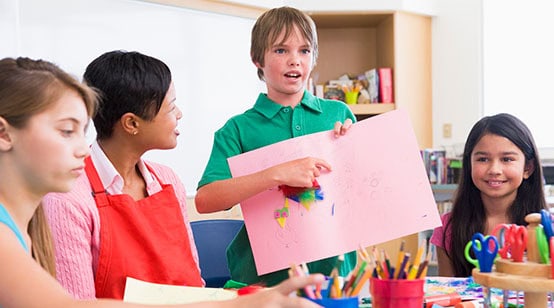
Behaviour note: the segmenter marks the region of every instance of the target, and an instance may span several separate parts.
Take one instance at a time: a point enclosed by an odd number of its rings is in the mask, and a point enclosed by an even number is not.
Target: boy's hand
[[[326,169],[327,171],[331,171],[331,166],[325,161],[321,159],[311,157],[307,157],[286,162],[267,169],[272,174],[271,177],[276,180],[278,185],[287,185],[293,187],[305,187],[307,188],[312,187],[315,179],[320,176],[322,169]]]
[[[334,130],[335,137],[338,137],[346,134],[346,133],[350,128],[352,125],[352,121],[351,119],[347,119],[343,122],[345,123],[342,123],[339,121],[336,122],[333,130]]]

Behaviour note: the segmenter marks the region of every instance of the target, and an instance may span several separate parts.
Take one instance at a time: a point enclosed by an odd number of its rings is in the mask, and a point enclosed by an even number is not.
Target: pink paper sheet
[[[249,174],[289,160],[309,156],[322,158],[332,165],[333,171],[323,173],[317,179],[324,194],[324,199],[313,204],[308,212],[301,204],[289,200],[289,216],[283,229],[275,220],[274,211],[284,207],[284,196],[277,187],[254,196],[242,202],[241,207],[259,275],[290,267],[292,263],[309,262],[355,250],[361,246],[366,247],[439,226],[441,222],[408,114],[402,110],[395,110],[355,123],[345,136],[337,138],[329,131],[294,138],[229,158],[230,169],[234,177]]]

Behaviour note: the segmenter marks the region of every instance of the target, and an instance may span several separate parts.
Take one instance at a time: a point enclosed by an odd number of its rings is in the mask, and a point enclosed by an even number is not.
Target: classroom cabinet
[[[393,74],[393,104],[364,104],[350,105],[354,113],[360,118],[400,108],[408,110],[420,148],[432,147],[432,97],[431,64],[431,17],[397,11],[385,12],[358,12],[311,12],[310,15],[316,24],[318,30],[319,46],[319,58],[311,76],[315,84],[323,84],[344,74],[357,75],[372,68],[391,67]]]

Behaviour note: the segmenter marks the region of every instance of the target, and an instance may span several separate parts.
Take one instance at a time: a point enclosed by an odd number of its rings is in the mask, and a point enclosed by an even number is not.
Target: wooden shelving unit
[[[451,201],[457,188],[457,184],[433,184],[432,187],[433,192],[435,199],[436,202],[440,202]]]
[[[431,186],[435,200],[439,209],[439,213],[441,214],[439,205],[444,202],[449,202],[453,200],[455,192],[457,188],[457,184],[432,184]],[[432,234],[433,230],[427,230],[419,233],[418,244],[421,244],[421,242],[430,238]],[[438,275],[438,266],[437,261],[433,259],[429,264],[429,275]]]
[[[394,104],[361,104],[349,105],[359,119],[399,108],[406,110],[409,114],[420,148],[432,147],[432,91],[431,68],[431,17],[396,11],[358,11],[354,12],[309,12],[317,27],[319,42],[319,56],[312,75],[316,84],[323,84],[344,74],[357,75],[373,68],[384,67],[391,67],[393,71],[393,90]]]
[[[366,115],[375,115],[390,111],[395,109],[395,104],[388,103],[386,104],[356,104],[348,105],[349,107],[355,115],[363,116]]]

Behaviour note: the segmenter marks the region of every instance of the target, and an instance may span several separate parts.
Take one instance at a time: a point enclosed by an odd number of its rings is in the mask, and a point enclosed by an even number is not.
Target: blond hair
[[[47,109],[54,103],[68,90],[76,91],[82,97],[89,116],[93,115],[96,110],[97,96],[94,90],[81,83],[52,63],[41,60],[34,60],[27,58],[22,57],[18,58],[5,58],[0,60],[0,117],[4,118],[12,127],[21,128],[25,127],[31,117]],[[32,241],[31,251],[34,259],[55,278],[55,268],[54,251],[49,228],[41,205],[39,205],[30,221],[27,231]]]
[[[258,18],[252,30],[251,39],[251,47],[250,51],[252,62],[265,66],[264,59],[265,53],[276,41],[280,34],[284,31],[284,36],[283,41],[289,38],[295,27],[297,27],[304,38],[312,48],[313,66],[316,63],[318,55],[318,43],[316,26],[312,19],[308,15],[297,9],[284,6],[286,7],[275,8],[267,11]],[[257,73],[260,80],[264,80],[263,70],[258,68]]]

